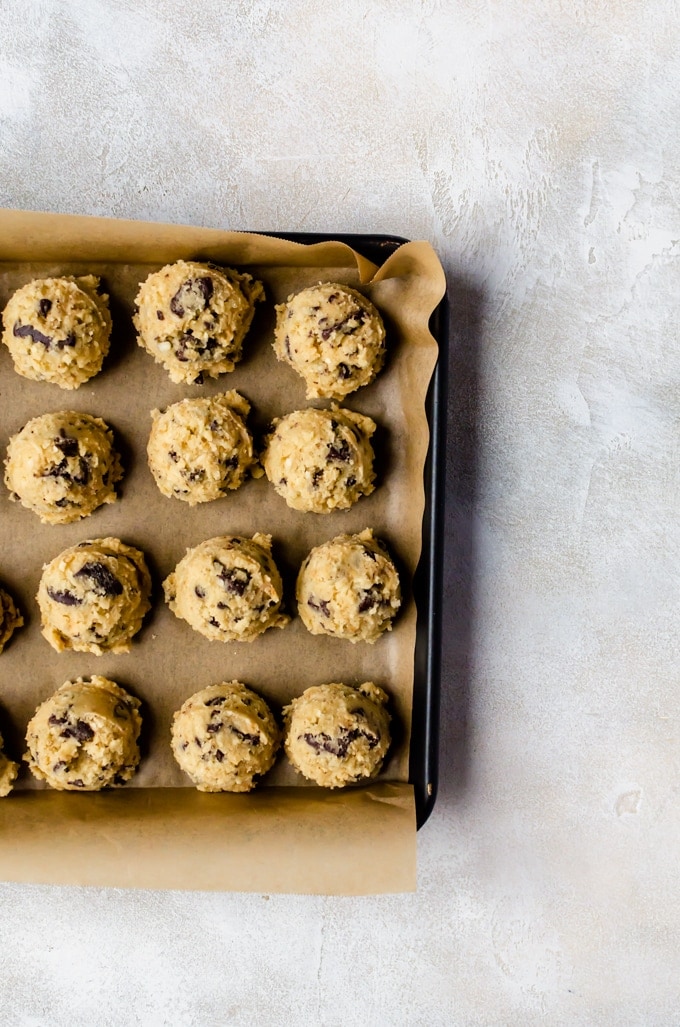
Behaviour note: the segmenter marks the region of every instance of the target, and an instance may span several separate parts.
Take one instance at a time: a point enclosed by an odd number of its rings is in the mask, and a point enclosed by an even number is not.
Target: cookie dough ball
[[[0,588],[0,652],[1,654],[16,629],[24,624],[24,620],[13,599],[4,589]]]
[[[102,504],[116,502],[114,484],[123,476],[111,429],[104,421],[91,415],[68,411],[42,415],[31,420],[9,442],[5,464],[5,483],[10,492],[10,497],[36,513],[43,523],[56,524],[71,523],[89,515]]]
[[[111,326],[107,295],[98,293],[100,278],[89,275],[81,277],[48,278],[31,281],[12,295],[3,314],[3,341],[10,351],[16,371],[24,377],[37,381],[46,381],[67,389],[75,389],[98,373],[109,349]]]
[[[383,543],[374,537],[370,528],[357,535],[341,535],[313,549],[302,564],[297,580],[296,593],[299,614],[308,630],[314,635],[325,634],[349,640],[354,643],[361,641],[374,643],[385,630],[391,629],[393,619],[402,602],[398,573]]]
[[[136,299],[138,311],[134,318],[139,344],[164,366],[175,383],[202,383],[205,376],[214,378],[233,369],[241,356],[243,340],[251,324],[256,302],[265,298],[262,284],[249,275],[211,265],[180,260],[153,273],[142,283]]]
[[[340,399],[372,381],[383,366],[385,355],[385,328],[380,314],[370,301],[360,293],[346,286],[328,283],[310,287],[289,297],[286,303],[277,306],[274,348],[277,358],[289,364],[306,382],[308,398],[323,397]]]
[[[251,538],[223,536],[210,539],[189,550],[163,584],[166,600],[175,616],[187,621],[192,628],[212,641],[251,641],[270,627],[284,627],[290,618],[280,611],[282,596],[282,581],[271,555],[271,536],[257,533]]]
[[[292,765],[308,779],[323,787],[336,788],[374,777],[379,771],[390,744],[389,717],[384,705],[387,701],[387,693],[371,682],[367,682],[354,688],[341,683],[333,683],[310,687],[284,709],[285,751]]]
[[[280,742],[280,732],[269,707],[261,697],[238,681],[208,686],[191,696],[174,715],[172,730],[172,751],[180,767],[191,779],[200,792],[247,792],[254,788],[259,778],[272,767]]]
[[[193,505],[219,499],[229,490],[237,489],[243,482],[247,473],[255,467],[252,437],[244,421],[251,406],[236,390],[209,398],[185,399],[170,406],[162,413],[158,410],[152,410],[153,425],[147,447],[148,463],[157,485],[163,495],[176,498]]]
[[[369,441],[377,426],[369,417],[347,410],[325,410],[311,408],[294,412],[273,422],[273,430],[266,438],[266,448],[262,461],[267,476],[289,507],[305,512],[326,513],[351,507],[359,498],[374,491],[373,450]]]
[[[151,579],[142,552],[111,537],[83,542],[65,550],[44,567],[37,596],[42,618],[42,634],[56,651],[73,650],[101,654],[105,652],[127,652],[130,647],[130,641],[140,628],[145,614],[150,608]]]
[[[137,741],[142,726],[138,710],[140,703],[114,682],[98,675],[67,682],[38,707],[27,728],[27,751],[24,757],[35,777],[60,790],[96,791],[106,787],[122,785],[133,776],[140,757]]]
[[[11,791],[17,776],[19,767],[17,763],[11,760],[4,754],[3,750],[4,744],[2,735],[0,735],[0,797],[6,797]]]

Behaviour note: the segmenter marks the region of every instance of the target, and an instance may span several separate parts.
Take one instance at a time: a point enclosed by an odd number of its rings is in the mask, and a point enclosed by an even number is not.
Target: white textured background
[[[136,1024],[205,1025],[677,1025],[680,1018],[679,893],[680,364],[678,305],[680,294],[680,10],[676,0],[287,0],[4,0],[0,6],[0,205],[171,221],[231,228],[389,232],[433,241],[450,277],[453,306],[447,580],[440,796],[432,818],[419,835],[419,890],[413,896],[355,900],[59,889],[0,885],[0,1024],[4,1027],[69,1027]]]

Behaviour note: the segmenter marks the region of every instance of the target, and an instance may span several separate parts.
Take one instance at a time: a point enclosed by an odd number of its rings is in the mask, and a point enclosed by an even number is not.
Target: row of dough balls
[[[114,537],[85,541],[63,551],[43,568],[36,599],[41,613],[42,634],[56,651],[74,650],[96,654],[126,652],[150,607],[151,579],[143,553]],[[252,641],[270,627],[283,628],[291,618],[282,611],[283,582],[271,554],[271,536],[257,533],[252,538],[223,536],[211,538],[190,549],[163,583],[165,598],[174,614],[208,639],[221,642]],[[296,584],[297,609],[306,628],[314,635],[329,635],[351,641],[373,643],[390,628],[401,603],[400,577],[384,543],[368,528],[359,534],[339,536],[312,549],[300,567]],[[10,596],[2,592],[0,639],[7,640],[23,620]]]
[[[170,746],[178,764],[201,792],[248,792],[272,766],[282,741],[290,762],[306,778],[324,787],[335,788],[369,779],[378,773],[390,744],[389,718],[386,693],[371,681],[352,687],[338,682],[310,687],[283,709],[283,733],[265,700],[244,684],[234,681],[207,686],[187,699],[173,717]],[[140,759],[138,740],[141,728],[140,702],[116,683],[102,676],[69,680],[37,708],[27,728],[25,760],[34,776],[58,790],[92,791],[123,785],[132,778]],[[18,773],[18,764],[3,754],[0,736],[0,797],[9,794]]]
[[[251,408],[247,400],[234,390],[208,398],[183,399],[163,411],[152,410],[153,423],[147,446],[148,464],[161,494],[193,505],[214,501],[242,485],[248,473],[257,478],[264,472],[290,508],[304,512],[325,513],[350,508],[359,498],[374,492],[374,454],[370,441],[377,425],[371,418],[345,409],[303,409],[274,420],[267,431],[259,459],[245,420]],[[124,475],[111,428],[105,421],[85,412],[63,411],[39,415],[26,423],[8,442],[4,479],[11,498],[38,515],[44,524],[69,524],[90,515],[102,505],[116,501],[115,485]]]
[[[201,384],[206,376],[213,378],[233,370],[242,355],[243,342],[253,319],[256,303],[264,299],[264,285],[247,274],[213,265],[180,260],[149,275],[139,288],[133,320],[139,344],[164,366],[173,382]],[[65,389],[75,389],[99,372],[110,347],[111,320],[107,295],[99,292],[100,278],[91,276],[36,279],[14,292],[3,312],[3,341],[10,351],[16,371],[28,379],[51,382]],[[273,346],[278,359],[290,365],[305,380],[308,397],[341,398],[372,381],[383,365],[385,356],[385,328],[379,312],[369,300],[354,289],[334,283],[321,283],[291,295],[284,304],[277,305]]]

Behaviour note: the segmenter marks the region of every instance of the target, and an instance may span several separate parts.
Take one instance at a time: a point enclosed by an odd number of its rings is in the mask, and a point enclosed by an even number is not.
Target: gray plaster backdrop
[[[284,0],[3,0],[0,13],[0,203],[9,206],[248,229],[392,232],[433,242],[448,271],[452,304],[446,583],[440,798],[419,839],[419,886],[416,895],[355,900],[1,886],[0,1024],[15,1027],[148,1024],[207,1025],[674,1025],[678,1023],[679,831],[680,423],[680,149],[678,125],[680,11],[676,0],[346,0],[342,3]]]

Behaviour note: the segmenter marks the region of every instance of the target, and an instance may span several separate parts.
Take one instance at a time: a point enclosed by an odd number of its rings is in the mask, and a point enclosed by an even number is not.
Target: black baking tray
[[[445,479],[447,368],[448,344],[448,304],[445,296],[432,314],[430,329],[438,344],[439,353],[426,398],[426,409],[430,430],[430,441],[424,469],[425,505],[422,526],[422,552],[412,583],[417,612],[412,721],[409,761],[409,782],[414,786],[417,828],[421,827],[430,816],[436,800],[438,780],[439,718],[441,678],[441,616],[442,606]],[[343,242],[379,266],[408,239],[399,236],[376,234],[344,234],[281,232],[258,233],[305,244],[332,241]]]

